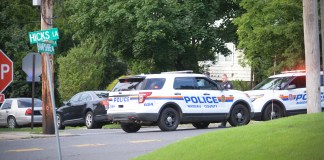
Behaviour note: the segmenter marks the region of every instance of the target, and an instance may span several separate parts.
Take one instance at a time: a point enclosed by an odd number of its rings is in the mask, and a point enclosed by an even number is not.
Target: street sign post
[[[39,75],[41,75],[42,71],[42,60],[40,54],[32,52],[30,52],[24,57],[22,67],[23,67],[23,71],[28,75],[27,77],[27,81],[31,81],[32,83],[32,108],[31,125],[31,129],[33,129],[34,125],[34,100],[35,84],[36,76],[38,83],[40,80]]]
[[[7,57],[5,53],[1,50],[0,51],[0,93],[12,82],[13,78],[13,62],[9,59],[11,58]]]
[[[34,44],[38,42],[43,42],[47,40],[53,40],[55,41],[59,39],[59,37],[58,28],[50,28],[52,29],[44,30],[37,31],[31,32],[29,32],[29,36],[30,44]]]

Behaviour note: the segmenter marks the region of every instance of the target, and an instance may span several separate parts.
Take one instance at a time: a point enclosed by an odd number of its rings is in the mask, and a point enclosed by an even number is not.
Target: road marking
[[[134,141],[130,141],[130,143],[136,143],[134,144],[139,143],[144,143],[155,142],[159,142],[162,140],[158,140],[154,139],[156,140],[152,139],[154,140],[140,140]]]
[[[25,152],[36,151],[45,150],[42,148],[25,148],[27,149],[23,149],[11,150],[6,151],[8,152]]]
[[[103,146],[106,144],[82,144],[78,145],[73,145],[76,147],[94,147]]]

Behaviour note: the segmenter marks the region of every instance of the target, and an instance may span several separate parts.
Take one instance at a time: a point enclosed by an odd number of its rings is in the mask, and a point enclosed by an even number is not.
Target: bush
[[[235,90],[239,90],[244,91],[252,89],[250,87],[250,83],[249,81],[235,80],[233,81],[231,81]]]

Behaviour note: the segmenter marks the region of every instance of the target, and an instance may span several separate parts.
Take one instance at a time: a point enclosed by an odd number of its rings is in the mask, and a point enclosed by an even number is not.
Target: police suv
[[[177,71],[173,72],[163,72],[160,74],[152,74],[132,76],[121,78],[112,91],[109,96],[109,108],[107,112],[109,119],[115,122],[119,122],[123,130],[129,133],[136,132],[144,125],[158,125],[162,131],[172,131],[176,129],[180,123],[190,123],[198,129],[207,128],[210,123],[226,120],[233,126],[243,125],[248,124],[253,114],[253,110],[251,101],[247,95],[240,91],[234,90],[224,90],[215,82],[204,75],[200,74],[195,74],[190,71]]]
[[[249,95],[252,101],[254,109],[255,114],[253,120],[267,120],[274,119],[286,116],[300,114],[307,112],[307,105],[306,82],[306,75],[305,71],[298,71],[287,71],[277,75],[271,76],[263,81],[259,84],[253,88],[253,90],[244,92]],[[321,101],[322,111],[324,108],[324,96],[323,77],[323,73],[321,73]]]

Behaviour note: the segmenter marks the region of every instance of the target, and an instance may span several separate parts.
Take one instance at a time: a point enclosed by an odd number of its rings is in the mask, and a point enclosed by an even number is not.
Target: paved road
[[[125,132],[120,129],[101,129],[89,130],[85,129],[69,130],[65,130],[63,136],[60,138],[62,154],[62,159],[67,160],[99,160],[116,159],[120,160],[127,159],[131,159],[150,152],[172,143],[204,133],[220,130],[215,124],[209,127],[209,129],[196,129],[189,125],[179,127],[177,131],[169,132],[161,132],[158,127],[142,128],[139,132],[130,134]],[[21,139],[15,140],[0,140],[0,160],[51,160],[58,159],[58,151],[55,137],[48,137],[44,138]]]

